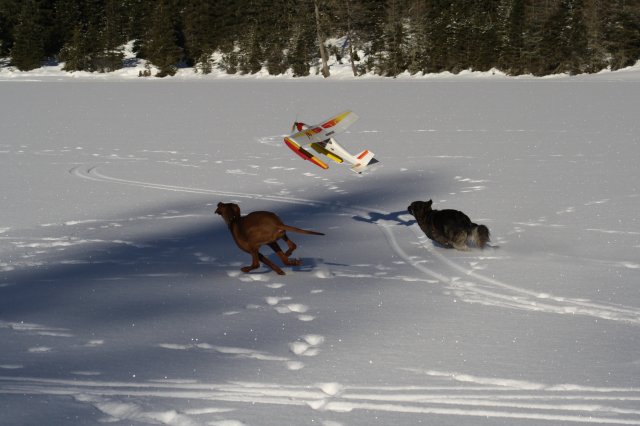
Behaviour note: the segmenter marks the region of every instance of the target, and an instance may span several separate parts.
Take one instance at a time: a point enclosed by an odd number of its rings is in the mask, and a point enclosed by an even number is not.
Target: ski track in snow
[[[429,278],[428,282],[438,281],[444,283],[457,298],[465,302],[503,308],[562,315],[579,315],[640,325],[640,308],[610,304],[606,304],[531,291],[484,275],[479,272],[483,267],[474,261],[470,267],[460,265],[446,256],[425,237],[417,225],[412,226],[413,237],[412,241],[419,241],[420,252],[404,246],[398,235],[407,226],[391,221],[379,219],[374,222],[384,234],[392,250],[407,263]],[[312,200],[281,195],[269,195],[167,185],[116,178],[100,173],[99,166],[78,166],[71,169],[70,173],[80,178],[96,181],[109,182],[170,191],[215,195],[227,197],[257,199],[316,207],[328,207],[327,203]],[[355,205],[331,204],[332,210],[365,217],[372,213],[387,216],[390,212]],[[442,266],[437,269],[425,266],[424,249],[442,265],[447,267],[449,271],[443,272]],[[480,182],[460,177],[455,178],[462,182]],[[317,273],[327,275],[320,269]]]
[[[413,370],[431,384],[419,386],[344,386],[338,383],[321,383],[294,385],[249,382],[207,383],[184,381],[115,382],[86,379],[44,379],[25,377],[0,377],[0,392],[4,394],[70,396],[81,402],[90,404],[109,417],[106,421],[122,421],[129,420],[180,426],[201,424],[198,416],[214,413],[231,413],[236,409],[220,406],[225,403],[237,403],[308,407],[317,411],[345,413],[361,410],[391,413],[424,414],[488,418],[518,419],[570,423],[640,425],[640,389],[587,387],[568,384],[552,385],[513,380],[477,377],[447,372]],[[143,401],[150,398],[201,402],[212,406],[179,412],[173,409],[162,411],[146,409]]]

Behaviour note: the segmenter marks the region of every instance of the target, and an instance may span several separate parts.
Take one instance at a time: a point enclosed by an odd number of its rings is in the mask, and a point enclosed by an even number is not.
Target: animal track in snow
[[[280,297],[268,296],[270,297],[266,297],[265,300],[269,306],[274,306],[278,304],[282,301],[292,300],[291,299],[291,297]]]
[[[33,347],[28,349],[28,352],[31,353],[44,353],[49,352],[53,349],[50,347],[43,346],[39,346],[37,347]]]
[[[267,284],[266,287],[269,288],[273,289],[277,289],[281,288],[285,286],[285,284],[281,283],[270,283],[272,284]]]
[[[319,335],[315,334],[310,334],[299,337],[300,339],[290,343],[289,347],[292,353],[299,356],[309,356],[307,357],[316,356],[319,352],[319,346],[323,344],[325,340],[324,336]]]
[[[291,312],[298,313],[303,313],[307,312],[309,308],[306,305],[297,303],[292,303],[294,304],[288,304],[287,307]]]

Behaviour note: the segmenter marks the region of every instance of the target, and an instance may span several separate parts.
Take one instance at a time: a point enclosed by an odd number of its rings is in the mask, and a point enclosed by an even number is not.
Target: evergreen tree
[[[428,22],[430,23],[428,33],[431,44],[429,47],[427,72],[440,72],[449,69],[449,44],[450,40],[448,35],[450,22],[452,21],[450,13],[450,2],[446,0],[433,0],[431,8],[428,11]]]
[[[116,70],[122,67],[124,35],[119,0],[106,0],[102,2],[96,2],[92,0],[85,0],[69,4],[63,9],[59,9],[58,13],[70,21],[75,17],[76,21],[74,30],[70,38],[64,45],[60,53],[60,59],[65,62],[64,70],[73,71],[99,71],[104,72]]]
[[[211,72],[211,57],[217,45],[218,36],[217,31],[221,24],[217,18],[216,12],[218,9],[217,5],[207,1],[188,0],[183,11],[183,30],[185,41],[185,56],[188,64],[194,64],[205,74]]]
[[[64,46],[60,53],[60,58],[65,64],[63,69],[70,71],[94,71],[93,60],[93,55],[96,53],[90,44],[94,39],[90,35],[95,36],[95,31],[87,32],[83,25],[79,24],[74,29],[72,37]]]
[[[98,46],[99,50],[96,56],[96,68],[102,72],[110,72],[122,68],[124,55],[123,49],[123,45],[125,41],[124,27],[122,18],[123,14],[120,8],[120,0],[105,0],[104,13],[99,34]]]
[[[44,51],[43,28],[39,23],[40,13],[39,5],[36,0],[24,0],[14,34],[14,43],[11,50],[12,62],[19,70],[30,70],[40,67],[44,56]]]
[[[8,54],[11,50],[14,39],[13,35],[14,33],[14,28],[17,22],[17,19],[21,9],[21,4],[20,0],[0,0],[0,57]]]
[[[408,37],[406,56],[407,62],[407,70],[412,74],[420,72],[427,72],[429,66],[428,61],[431,42],[428,30],[429,23],[427,17],[427,0],[414,0],[409,10]]]
[[[246,29],[238,44],[240,51],[238,59],[238,68],[241,73],[246,74],[251,74],[256,73],[262,69],[262,49],[260,45],[258,34],[257,23],[254,23]]]
[[[162,77],[175,74],[177,70],[177,66],[181,58],[181,50],[177,43],[177,35],[175,30],[173,21],[174,11],[169,0],[160,0],[156,5],[155,9],[152,15],[148,30],[143,40],[142,51],[145,58],[158,68],[158,72],[155,76]]]
[[[287,62],[291,69],[294,76],[305,76],[309,75],[311,66],[312,52],[314,49],[314,42],[315,38],[312,30],[313,26],[300,24],[293,29],[293,33],[287,55]]]
[[[471,29],[472,39],[469,48],[470,65],[473,70],[485,71],[498,66],[500,52],[499,31],[498,24],[499,0],[478,0],[475,1],[471,19]]]
[[[525,9],[524,0],[502,0],[500,6],[499,12],[500,20],[500,28],[499,32],[501,36],[500,53],[498,61],[499,67],[509,74],[515,75],[523,73],[525,69],[524,58],[524,50],[525,46],[524,41],[526,28],[525,19]]]
[[[397,76],[407,69],[406,51],[407,45],[407,39],[404,28],[403,9],[403,5],[401,0],[386,0],[387,12],[387,20],[384,35],[384,54],[380,55],[379,70],[380,74],[388,76]]]
[[[557,10],[549,19],[546,24],[546,30],[541,43],[541,52],[543,60],[543,68],[537,72],[540,74],[557,73],[567,72],[572,73],[580,72],[588,62],[588,49],[586,29],[583,19],[583,0],[562,0]]]
[[[604,24],[603,34],[605,47],[610,54],[610,65],[613,70],[632,65],[640,58],[640,6],[636,4],[635,8],[628,7],[623,0],[616,0],[610,13]]]

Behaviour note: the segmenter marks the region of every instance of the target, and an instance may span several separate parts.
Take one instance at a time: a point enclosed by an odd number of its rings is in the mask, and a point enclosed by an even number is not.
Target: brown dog
[[[252,265],[240,269],[246,273],[259,267],[259,260],[280,275],[286,274],[280,268],[259,252],[259,248],[263,245],[269,245],[276,253],[286,266],[296,266],[302,263],[297,259],[292,260],[288,258],[298,246],[286,236],[286,231],[315,235],[324,235],[323,233],[306,230],[287,225],[274,213],[266,211],[256,211],[241,217],[239,205],[232,203],[218,203],[215,213],[220,215],[228,226],[234,240],[240,249],[252,255]],[[285,254],[277,243],[278,238],[284,240],[289,248]]]

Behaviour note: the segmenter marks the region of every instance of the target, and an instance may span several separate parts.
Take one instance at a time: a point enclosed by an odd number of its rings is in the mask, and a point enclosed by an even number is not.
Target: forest
[[[24,70],[39,68],[44,63],[60,61],[68,71],[110,72],[126,66],[123,45],[133,39],[136,56],[154,65],[156,77],[172,75],[180,68],[191,67],[196,72],[207,74],[217,67],[231,74],[252,74],[264,69],[274,75],[290,72],[295,76],[306,76],[315,68],[326,77],[330,76],[329,59],[350,65],[355,76],[371,73],[393,77],[405,72],[412,74],[498,69],[510,75],[532,74],[538,76],[560,73],[578,74],[596,72],[606,68],[617,69],[635,64],[640,57],[640,0],[286,0],[0,0],[0,57],[5,65]]]

